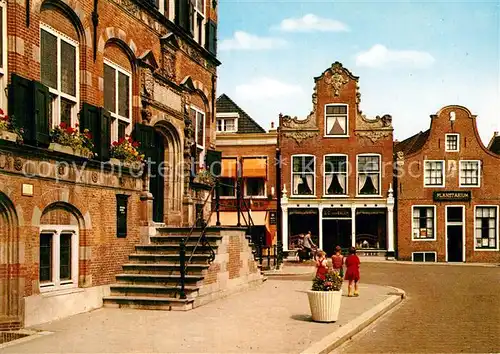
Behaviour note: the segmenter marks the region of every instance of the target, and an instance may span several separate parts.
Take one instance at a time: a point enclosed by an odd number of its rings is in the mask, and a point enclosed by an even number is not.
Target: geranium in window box
[[[23,139],[22,135],[24,132],[23,128],[18,128],[14,116],[10,117],[4,113],[5,112],[0,108],[0,139],[19,143],[23,143]]]
[[[82,133],[78,129],[78,124],[74,127],[68,126],[66,123],[62,122],[59,126],[51,130],[50,135],[51,139],[51,143],[48,150],[56,151],[77,156],[80,156],[88,158],[92,158],[94,155],[92,151],[94,147],[91,134],[87,128]]]
[[[211,173],[205,169],[201,168],[196,175],[193,180],[194,183],[206,185],[212,187],[215,183],[215,179]]]
[[[110,157],[111,155],[110,163],[118,165],[124,165],[128,167],[135,167],[139,168],[144,161],[145,155],[140,153],[138,149],[141,144],[128,136],[117,141],[113,142],[110,151]]]
[[[313,280],[312,290],[307,292],[313,321],[322,322],[332,322],[337,321],[342,297],[342,289],[343,279],[337,272],[330,271],[326,274],[324,280],[317,276]]]

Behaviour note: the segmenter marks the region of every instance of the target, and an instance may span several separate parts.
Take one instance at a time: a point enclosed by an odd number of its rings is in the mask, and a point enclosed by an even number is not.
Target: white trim
[[[445,152],[459,152],[460,150],[460,134],[456,133],[447,133],[449,134],[445,134]],[[447,142],[448,136],[457,136],[457,150],[452,150],[448,149],[448,145]]]
[[[57,88],[48,87],[50,94],[56,96],[56,99],[51,103],[52,107],[52,123],[53,127],[57,127],[61,122],[61,114],[60,110],[61,104],[61,98],[63,98],[74,103],[71,112],[70,125],[73,126],[78,122],[78,113],[80,109],[80,60],[79,43],[68,36],[58,31],[45,23],[40,23],[39,33],[40,39],[40,51],[41,49],[41,31],[43,30],[56,37],[57,41]],[[62,60],[61,55],[61,41],[63,41],[75,48],[75,96],[72,96],[61,91],[61,64]],[[41,56],[40,61],[44,60]]]
[[[163,15],[165,15],[165,1],[167,0],[158,0],[158,11]]]
[[[466,227],[465,229],[466,221],[466,217],[465,212],[466,210],[464,205],[446,205],[445,208],[445,261],[448,262],[448,225],[453,226],[458,226],[462,225],[462,262],[465,263],[466,251],[465,253],[466,247]],[[448,222],[447,217],[449,207],[458,207],[462,208],[462,222]]]
[[[416,262],[414,260],[414,254],[419,253],[420,253],[424,254],[424,258],[422,263],[436,263],[437,261],[437,252],[433,251],[415,251],[417,252],[412,252],[412,262]],[[429,262],[425,261],[425,254],[432,254],[432,252],[435,256],[435,261],[433,262]],[[418,263],[420,263],[419,261]]]
[[[40,293],[70,288],[74,288],[78,287],[79,271],[79,231],[78,226],[68,225],[40,225],[38,233],[38,239],[42,233],[52,233],[52,260],[51,264],[52,268],[52,283],[39,284]],[[71,238],[71,280],[62,281],[59,279],[60,275],[60,234],[64,232],[69,232],[73,234]],[[37,251],[39,252],[39,247]]]
[[[8,21],[7,16],[7,7],[5,2],[0,2],[0,7],[2,10],[2,48],[0,48],[2,52],[2,66],[0,69],[0,108],[4,109],[4,114],[8,116],[8,102],[6,90],[8,81],[8,47],[7,24]]]
[[[175,22],[175,6],[176,0],[167,0],[168,2],[168,18],[171,22]]]
[[[290,196],[296,198],[316,198],[316,175],[317,165],[316,156],[311,154],[293,154],[295,155],[291,155],[291,162],[290,167],[291,171]],[[313,159],[314,169],[312,173],[313,175],[313,194],[311,195],[306,195],[294,194],[294,188],[293,184],[294,182],[293,161],[294,157],[313,157]],[[308,172],[309,175],[312,172]]]
[[[193,23],[192,25],[193,33],[193,38],[199,45],[204,47],[205,43],[205,32],[206,14],[205,16],[206,9],[206,5],[205,0],[201,0],[202,2],[202,8],[201,10],[197,8],[197,4],[199,0],[194,0],[194,11],[192,19]],[[201,32],[199,30],[198,21],[198,17],[202,18],[201,28]],[[198,38],[199,33],[201,33],[201,37],[202,38]]]
[[[499,206],[497,205],[486,205],[483,204],[479,205],[475,205],[473,211],[474,209],[474,222],[473,239],[474,251],[477,252],[500,251],[499,240],[500,242],[499,233],[500,222],[499,219],[500,219],[499,212]],[[479,207],[487,207],[491,208],[492,207],[496,208],[496,248],[477,248],[476,245],[476,208]]]
[[[236,133],[238,130],[238,118],[236,117],[226,117],[224,118],[220,117],[216,117],[216,125],[215,123],[216,129],[216,133]],[[234,129],[231,130],[227,130],[226,128],[226,124],[227,120],[234,120]],[[223,130],[219,130],[219,124],[218,126],[219,121],[222,122]]]
[[[446,184],[446,165],[445,160],[423,160],[423,167],[422,165],[423,171],[423,187],[426,188],[444,188]],[[441,162],[442,164],[442,185],[426,185],[426,162]]]
[[[324,105],[324,137],[327,138],[344,138],[349,137],[349,105],[346,103],[328,103]],[[345,128],[346,134],[339,135],[329,134],[327,132],[327,117],[326,108],[330,106],[345,106],[346,108],[346,126]],[[339,116],[341,115],[336,115],[330,114],[329,116]]]
[[[201,109],[196,106],[192,105],[189,107],[194,110],[196,112],[195,116],[195,120],[193,123],[195,127],[194,131],[195,133],[195,141],[196,147],[202,150],[200,157],[199,166],[201,167],[204,165],[205,161],[205,154],[206,150],[205,146],[206,142],[206,113]],[[203,128],[203,143],[202,145],[198,144],[198,126],[197,121],[199,112],[202,116],[203,122],[202,124]]]
[[[437,229],[436,231],[437,223],[437,218],[436,205],[412,205],[411,208],[411,240],[412,242],[435,241],[437,240]],[[414,208],[433,208],[433,238],[415,238],[414,235],[414,228],[413,224],[414,220]]]
[[[216,118],[240,118],[240,116],[238,112],[221,112],[216,114]]]
[[[111,68],[115,70],[115,108],[114,106],[115,112],[110,112],[112,117],[111,130],[111,141],[118,141],[119,121],[127,122],[127,127],[125,133],[126,135],[130,135],[132,123],[132,74],[124,68],[108,59],[104,57],[103,62],[103,78],[104,76],[104,64]],[[128,77],[128,81],[129,90],[128,94],[129,98],[129,117],[119,115],[119,104],[120,100],[119,93],[119,72]],[[104,80],[104,85],[106,85],[105,78]]]
[[[482,165],[480,160],[460,160],[459,163],[459,187],[468,188],[480,188],[481,186],[481,179]],[[477,162],[478,166],[478,184],[476,185],[463,185],[462,182],[462,163],[464,162]]]
[[[381,171],[382,165],[382,159],[381,154],[375,153],[363,153],[361,154],[357,154],[356,157],[356,197],[368,198],[375,197],[382,197],[382,175]],[[359,157],[368,157],[371,156],[377,156],[379,159],[378,163],[379,167],[379,172],[378,170],[379,178],[379,183],[378,188],[379,192],[380,193],[371,195],[367,194],[359,194],[359,171],[358,167],[359,161]]]
[[[325,198],[344,198],[349,196],[349,185],[348,181],[350,173],[349,172],[349,156],[346,154],[339,154],[333,153],[331,154],[327,154],[323,156],[323,196]],[[346,170],[345,175],[346,176],[345,183],[345,193],[343,194],[328,194],[326,193],[327,189],[326,184],[326,157],[330,157],[330,156],[334,157],[336,156],[340,156],[345,157],[346,166]],[[328,173],[333,175],[335,173]]]

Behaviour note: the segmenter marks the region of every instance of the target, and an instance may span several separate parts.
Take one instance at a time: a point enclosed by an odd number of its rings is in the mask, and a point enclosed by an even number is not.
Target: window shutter
[[[35,129],[33,117],[30,113],[31,107],[31,96],[32,98],[31,84],[30,80],[12,73],[11,79],[11,83],[9,86],[8,101],[9,116],[14,117],[16,123],[19,128],[23,127],[24,131],[23,136],[27,143],[35,140]]]
[[[146,158],[153,157],[155,145],[154,142],[154,134],[155,132],[153,127],[144,124],[136,123],[134,129],[133,135],[133,139],[140,143],[139,150],[145,154]]]
[[[211,174],[217,177],[221,176],[222,152],[214,150],[207,150],[206,153],[205,161],[206,167]]]
[[[110,159],[111,137],[111,124],[112,118],[110,112],[103,108],[100,108],[100,139],[98,151],[98,159],[102,161],[106,161]]]
[[[217,24],[212,20],[208,20],[206,24],[206,48],[211,54],[216,55],[217,53]]]
[[[34,123],[36,130],[35,138],[37,145],[42,146],[47,146],[50,144],[49,127],[49,120],[50,108],[51,100],[49,90],[46,86],[36,81],[32,81],[33,103],[33,109]]]
[[[80,131],[83,132],[86,128],[91,133],[94,146],[93,152],[97,154],[97,158],[100,158],[99,149],[100,141],[99,108],[84,102],[80,113]]]

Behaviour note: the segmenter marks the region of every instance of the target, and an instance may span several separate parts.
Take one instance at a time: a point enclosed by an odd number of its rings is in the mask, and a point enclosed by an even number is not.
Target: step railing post
[[[186,299],[185,288],[186,265],[186,246],[185,241],[183,238],[180,242],[180,299]]]
[[[215,199],[216,219],[216,226],[221,226],[220,217],[220,178],[218,177],[216,177],[215,182]]]

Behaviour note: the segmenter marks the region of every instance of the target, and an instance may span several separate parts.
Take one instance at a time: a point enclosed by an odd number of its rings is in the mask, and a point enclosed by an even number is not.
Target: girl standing
[[[326,257],[326,253],[323,251],[318,251],[317,253],[316,266],[316,277],[321,278],[319,279],[325,280],[327,272],[328,272],[328,267]]]
[[[343,268],[344,258],[341,252],[342,252],[341,247],[337,245],[335,249],[335,253],[332,257],[332,265],[333,271],[337,273],[342,277],[344,276]]]
[[[359,296],[358,287],[358,283],[360,279],[360,275],[359,271],[360,261],[359,257],[356,254],[356,250],[353,246],[349,250],[349,257],[348,255],[345,261],[346,267],[346,272],[345,279],[349,281],[348,288],[348,297],[352,296],[351,293],[351,286],[354,281],[354,296]]]

